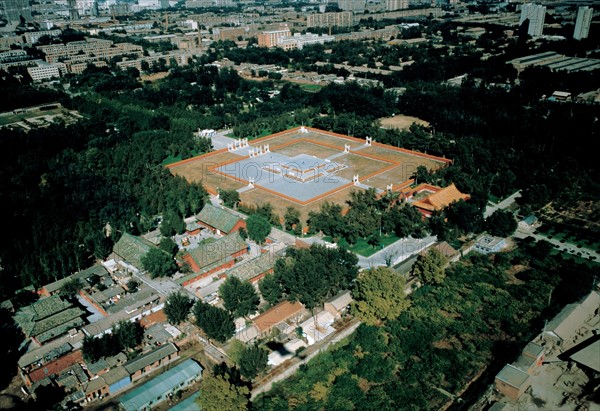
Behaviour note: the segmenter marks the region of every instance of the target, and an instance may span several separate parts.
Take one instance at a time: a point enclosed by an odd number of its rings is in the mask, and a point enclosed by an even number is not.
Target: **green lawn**
[[[347,248],[351,251],[364,257],[368,257],[379,251],[389,245],[399,240],[400,238],[393,235],[384,235],[380,237],[381,245],[375,248],[367,243],[367,239],[359,238],[357,242],[349,247]],[[321,240],[331,243],[335,243],[334,239],[330,236],[324,236]]]
[[[166,166],[168,165],[182,160],[181,156],[176,156],[174,157],[170,155],[162,161],[161,165]]]
[[[389,236],[381,236],[381,245],[376,248],[368,244],[366,239],[361,238],[353,245],[349,247],[349,250],[365,257],[368,257],[384,248],[385,247],[399,240],[399,238],[393,235]]]
[[[324,86],[313,84],[301,84],[300,87],[303,90],[309,92],[316,92],[320,91],[323,87]]]

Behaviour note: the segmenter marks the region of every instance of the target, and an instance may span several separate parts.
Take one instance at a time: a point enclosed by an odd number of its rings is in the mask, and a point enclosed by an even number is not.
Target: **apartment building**
[[[304,36],[299,33],[293,35],[295,36],[283,37],[278,39],[277,47],[285,50],[300,49],[307,45],[314,44],[323,44],[327,42],[335,41],[335,37],[330,35],[319,35],[310,33],[306,33]]]
[[[546,7],[544,6],[531,3],[527,3],[522,6],[519,24],[520,26],[528,20],[528,27],[527,34],[533,37],[538,37],[542,35],[546,11]]]
[[[258,47],[265,47],[269,48],[276,47],[278,43],[278,40],[282,38],[291,36],[291,31],[286,28],[286,29],[267,31],[258,34]]]
[[[593,9],[587,6],[583,6],[578,8],[578,10],[574,32],[573,39],[580,40],[588,37],[591,23],[593,15]]]
[[[346,11],[344,12],[333,12],[314,14],[309,14],[307,17],[307,28],[316,27],[352,27],[354,23],[354,19],[352,11]]]

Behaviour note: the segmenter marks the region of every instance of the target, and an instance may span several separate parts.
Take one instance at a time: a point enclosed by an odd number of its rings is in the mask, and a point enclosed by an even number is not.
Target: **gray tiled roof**
[[[248,281],[257,276],[266,272],[274,267],[275,259],[269,252],[262,254],[255,258],[243,262],[227,271],[226,275],[236,277],[243,281]]]
[[[224,259],[246,248],[247,245],[237,232],[236,232],[218,239],[218,240],[214,242],[201,244],[200,246],[190,251],[190,255],[200,269]]]
[[[152,364],[178,351],[174,344],[165,344],[167,345],[160,346],[147,353],[140,356],[139,357],[124,364],[125,369],[131,374],[132,374],[142,369],[147,366]]]
[[[113,252],[140,270],[144,267],[141,262],[141,258],[152,248],[156,248],[154,244],[143,238],[124,233],[119,240],[113,247]]]
[[[225,233],[229,233],[240,219],[239,217],[224,209],[218,208],[208,202],[197,216],[198,220],[208,225]]]

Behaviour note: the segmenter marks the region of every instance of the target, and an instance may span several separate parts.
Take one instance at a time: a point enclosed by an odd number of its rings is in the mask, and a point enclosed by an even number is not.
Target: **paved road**
[[[374,254],[369,257],[363,257],[359,255],[359,266],[362,268],[367,268],[387,265],[385,260],[389,259],[392,266],[397,264],[422,251],[436,242],[437,242],[437,236],[430,236],[423,239],[414,239],[410,237],[399,240]]]
[[[512,235],[517,238],[523,239],[527,237],[532,237],[537,240],[545,240],[554,245],[557,250],[563,251],[572,254],[577,255],[579,252],[583,258],[595,257],[595,261],[600,261],[600,254],[593,250],[585,247],[581,247],[573,244],[567,243],[562,243],[556,239],[550,239],[546,236],[529,231],[519,229]]]
[[[215,136],[211,138],[213,149],[216,150],[227,148],[227,143],[232,143],[236,140],[234,138],[226,137],[226,134],[228,134],[232,132],[232,130],[222,130],[224,131],[219,131]]]
[[[500,202],[496,204],[489,202],[484,212],[484,218],[488,217],[496,211],[498,210],[502,210],[507,208],[513,204],[517,198],[521,197],[520,191],[518,191],[513,194]]]

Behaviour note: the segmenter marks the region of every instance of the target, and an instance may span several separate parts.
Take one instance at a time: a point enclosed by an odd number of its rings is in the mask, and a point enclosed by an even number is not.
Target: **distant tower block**
[[[232,143],[227,143],[227,147],[228,151],[233,151],[234,149],[234,144]]]
[[[392,192],[393,188],[393,184],[388,184],[386,188],[386,190],[390,193]]]
[[[349,144],[345,144],[344,147],[344,153],[349,153],[350,151],[350,146]]]
[[[372,144],[372,137],[366,137],[366,144],[367,146],[371,146]]]
[[[242,140],[243,146],[243,147],[247,147],[249,146],[248,139],[249,138],[245,138]]]
[[[357,174],[353,176],[353,183],[354,185],[358,185],[359,183],[359,175]]]
[[[237,150],[237,148],[241,148],[242,146],[241,139],[237,139],[234,144],[235,144],[236,148]]]
[[[249,156],[250,158],[254,158],[255,156],[255,152],[254,148],[250,148],[249,152]]]
[[[265,148],[265,153],[269,153],[270,152],[270,148],[268,143],[266,146],[265,144],[264,150]]]
[[[300,131],[299,129],[300,133],[308,133],[308,130],[303,126],[301,126]]]
[[[248,187],[253,188],[254,188],[254,184],[255,180],[254,178],[249,178],[249,182]]]

